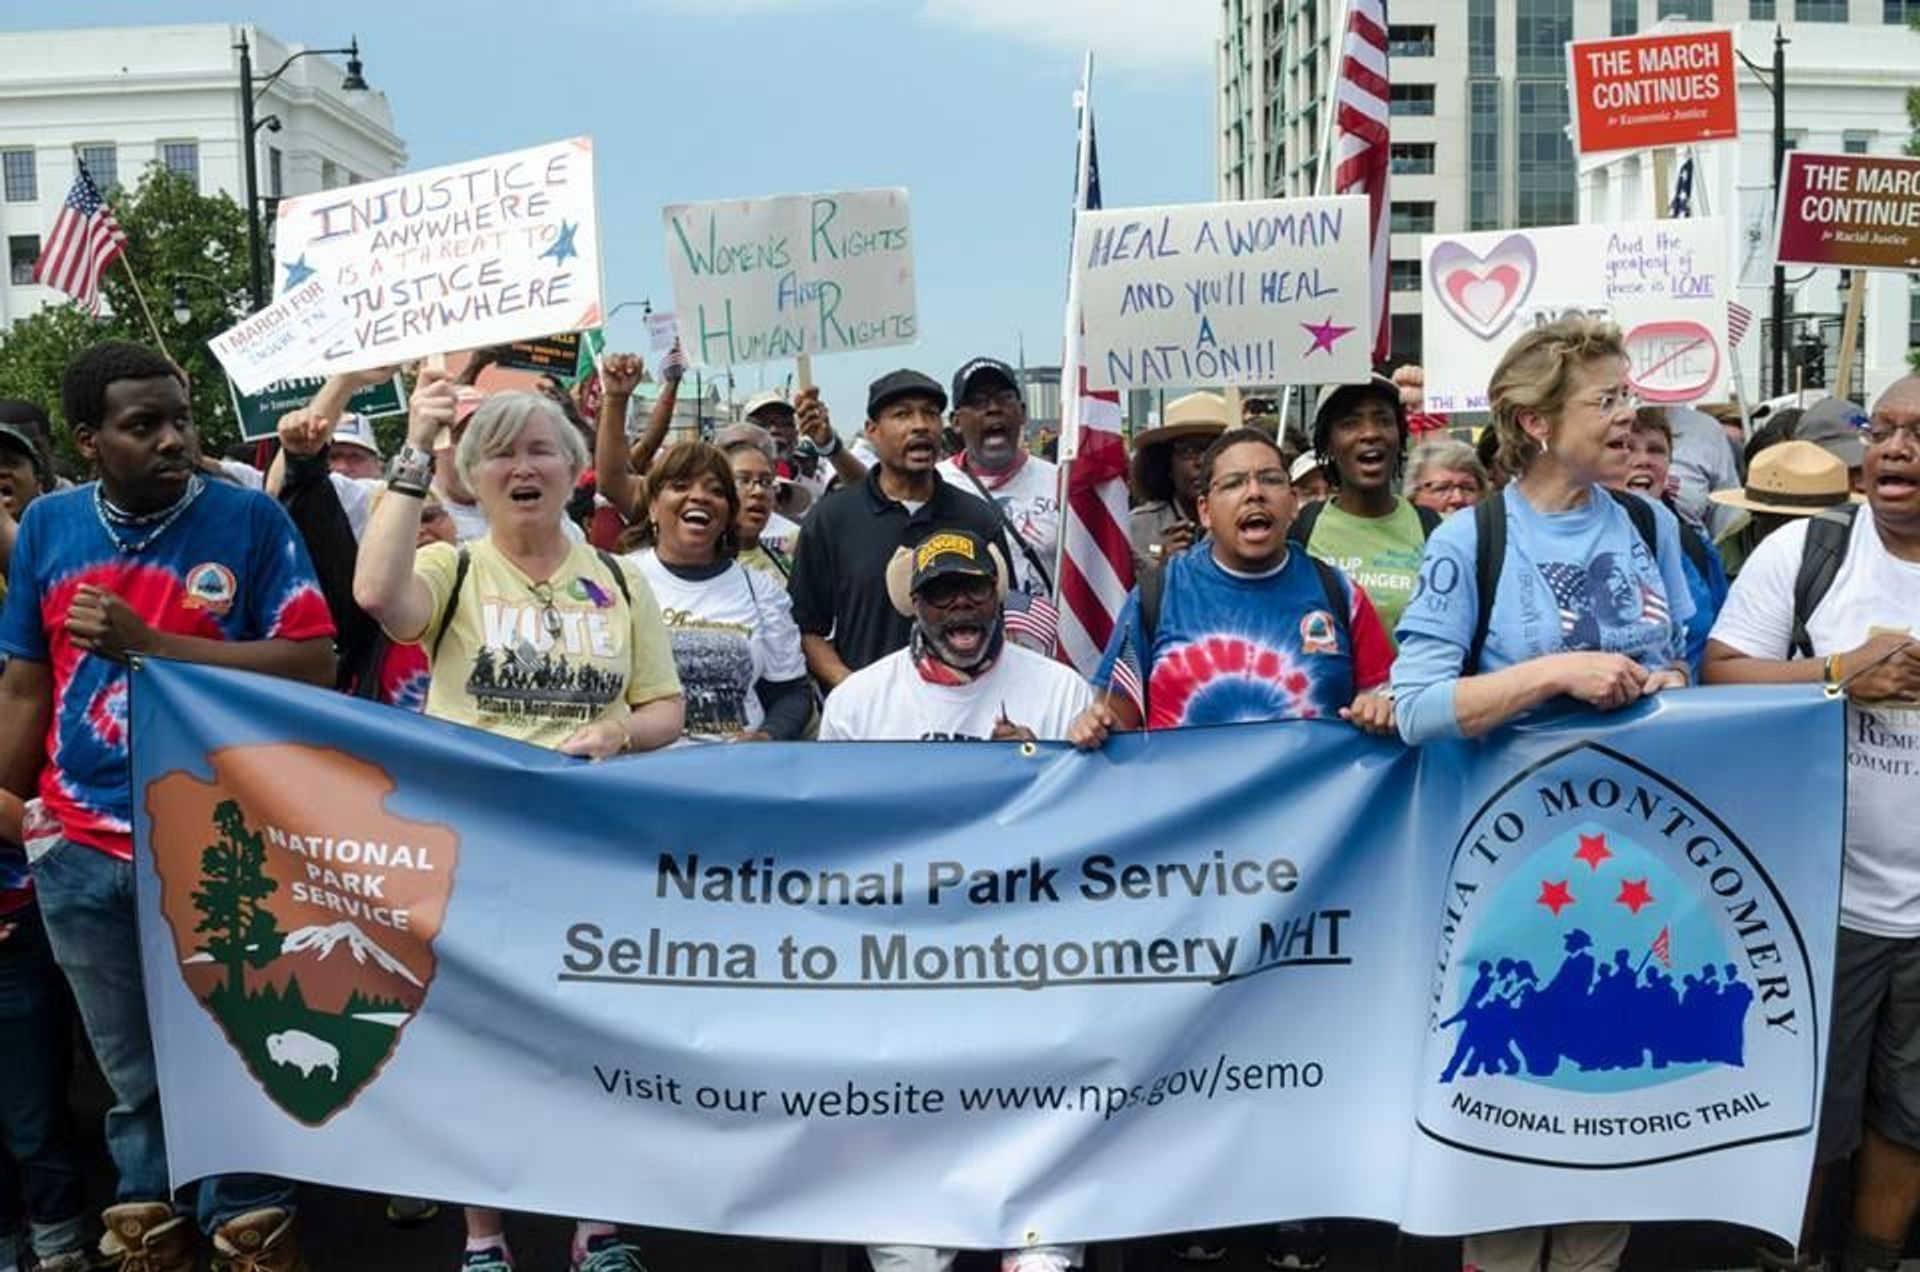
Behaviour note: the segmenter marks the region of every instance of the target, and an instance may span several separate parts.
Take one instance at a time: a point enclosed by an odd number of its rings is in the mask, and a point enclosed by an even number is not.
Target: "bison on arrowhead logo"
[[[163,913],[173,937],[182,976],[272,1101],[301,1122],[318,1126],[346,1106],[378,1075],[424,1000],[435,971],[433,942],[443,923],[457,859],[458,837],[448,825],[403,819],[386,809],[395,784],[384,770],[339,750],[301,745],[240,745],[211,753],[212,781],[184,772],[168,773],[147,785],[146,800]]]

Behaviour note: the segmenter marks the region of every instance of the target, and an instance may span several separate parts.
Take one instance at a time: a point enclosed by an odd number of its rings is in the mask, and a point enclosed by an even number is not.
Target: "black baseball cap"
[[[1018,394],[1020,386],[1014,369],[1003,361],[989,357],[976,357],[966,361],[952,377],[952,402],[956,405],[964,402],[970,383],[979,376],[990,375],[1002,380]]]
[[[917,595],[929,583],[946,577],[968,577],[998,581],[998,567],[986,541],[973,532],[962,529],[944,529],[931,532],[912,549],[913,557],[910,592]]]
[[[51,493],[53,484],[51,469],[45,453],[34,436],[25,426],[11,423],[0,423],[0,445],[25,455],[33,467],[38,483],[44,492]]]
[[[882,376],[870,384],[867,413],[868,419],[875,419],[888,404],[900,398],[913,395],[927,396],[935,400],[937,410],[944,412],[948,404],[947,394],[937,382],[923,373],[908,369],[900,369]]]

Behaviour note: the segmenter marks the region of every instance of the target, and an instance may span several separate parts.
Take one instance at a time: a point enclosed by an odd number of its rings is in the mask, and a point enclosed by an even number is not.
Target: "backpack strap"
[[[1807,626],[1812,614],[1830,589],[1847,552],[1859,504],[1846,503],[1820,511],[1810,520],[1793,591],[1793,617],[1790,641],[1790,657],[1812,657],[1814,652]]]
[[[1474,627],[1462,670],[1463,675],[1478,674],[1490,627],[1492,611],[1505,554],[1506,538],[1506,509],[1503,491],[1496,491],[1475,505],[1473,513],[1476,533],[1475,568],[1477,603]]]
[[[1346,648],[1350,658],[1353,653],[1350,626],[1351,600],[1341,571],[1328,563],[1309,555],[1308,559],[1314,567],[1329,606],[1338,638]]]
[[[978,494],[994,512],[1005,537],[1019,548],[1032,570],[1037,574],[1049,597],[1054,594],[1054,582],[1051,574],[1032,545],[1022,536],[1002,505],[980,479],[971,469],[961,465],[960,470]]]
[[[1443,522],[1441,516],[1433,510],[1417,505],[1413,505],[1418,520],[1421,528],[1423,541],[1430,538]]]
[[[1651,503],[1638,496],[1610,488],[1605,488],[1608,494],[1627,514],[1650,556],[1658,559],[1657,538],[1657,524]]]
[[[1679,530],[1680,544],[1684,555],[1702,579],[1711,578],[1710,550],[1704,536],[1692,525],[1683,519],[1679,519]]]
[[[1317,521],[1325,505],[1325,501],[1317,501],[1306,505],[1301,509],[1288,529],[1287,537],[1304,548],[1308,544]]]
[[[453,581],[442,613],[440,625],[434,636],[429,652],[430,665],[437,662],[438,654],[456,613],[459,600],[471,566],[471,560],[468,548],[464,543],[458,546],[456,568]]]
[[[1165,565],[1154,561],[1143,568],[1138,579],[1140,594],[1140,612],[1143,635],[1147,648],[1141,652],[1144,659],[1150,659],[1152,646],[1157,626],[1164,594],[1165,578]]]
[[[610,553],[603,549],[596,549],[596,555],[612,575],[623,598],[631,609],[632,597],[630,586],[618,560]]]

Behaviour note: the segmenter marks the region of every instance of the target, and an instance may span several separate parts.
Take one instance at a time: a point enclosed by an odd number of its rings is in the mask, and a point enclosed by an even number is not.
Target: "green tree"
[[[266,854],[263,837],[249,829],[237,801],[224,800],[214,809],[221,840],[204,848],[201,862],[202,888],[192,894],[192,902],[202,916],[194,932],[207,938],[200,948],[227,968],[229,993],[237,1004],[245,999],[245,967],[263,968],[280,954],[284,938],[275,915],[262,903],[279,885],[265,873]]]
[[[215,455],[238,438],[227,384],[206,343],[247,311],[246,232],[242,210],[227,194],[200,195],[191,179],[156,164],[149,166],[133,191],[111,190],[108,200],[129,241],[123,261],[116,261],[101,280],[106,312],[97,320],[66,301],[17,322],[0,340],[0,394],[35,400],[55,420],[57,445],[65,466],[80,472],[59,402],[59,378],[72,357],[94,343],[118,338],[153,345],[154,337],[130,276],[136,277],[168,353],[187,371],[203,450]],[[189,304],[187,322],[177,321],[172,310],[176,285]]]

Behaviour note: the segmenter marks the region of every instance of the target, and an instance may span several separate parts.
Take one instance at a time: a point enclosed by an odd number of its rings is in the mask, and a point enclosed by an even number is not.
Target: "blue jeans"
[[[71,1009],[38,912],[32,907],[0,918],[0,925],[13,924],[12,935],[0,943],[0,1038],[4,1038],[7,1077],[0,1084],[0,1256],[10,1244],[17,1247],[16,1221],[23,1208],[32,1222],[35,1249],[43,1256],[79,1248],[85,1201],[84,1183],[67,1105],[67,1085],[71,1070]]]
[[[63,839],[31,865],[35,887],[55,958],[70,984],[92,1048],[116,1101],[106,1116],[106,1140],[118,1174],[116,1198],[120,1202],[171,1201],[154,1056],[141,974],[133,865],[95,849]],[[244,1213],[267,1206],[293,1210],[293,1184],[267,1176],[229,1175],[203,1179],[198,1189],[196,1212],[200,1228],[208,1232]],[[217,1118],[218,1109],[203,1109],[197,1115]]]

